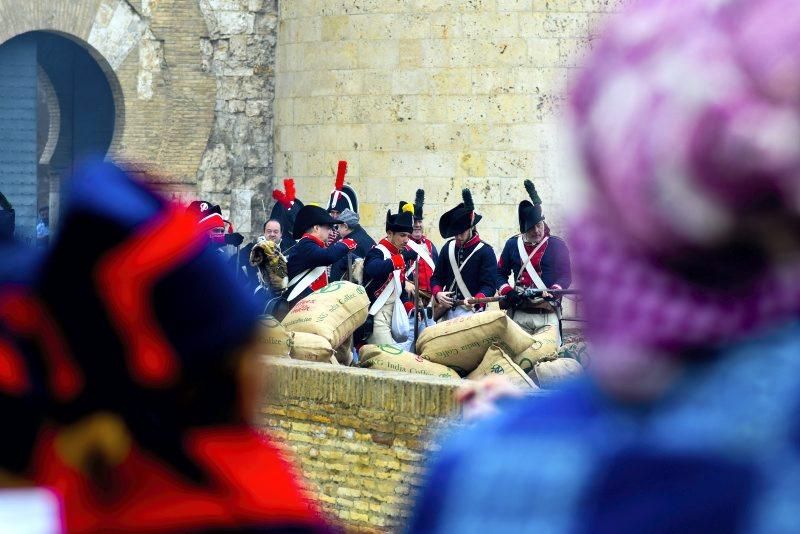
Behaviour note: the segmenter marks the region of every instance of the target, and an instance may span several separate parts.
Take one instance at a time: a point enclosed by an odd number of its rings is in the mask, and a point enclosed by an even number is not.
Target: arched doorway
[[[44,218],[55,221],[58,209],[58,192],[62,178],[68,177],[77,164],[89,157],[105,157],[114,136],[118,113],[111,82],[108,76],[109,69],[104,70],[87,49],[71,39],[55,33],[36,31],[20,35],[0,45],[0,189],[16,212],[16,235],[21,241],[34,242],[43,232]]]

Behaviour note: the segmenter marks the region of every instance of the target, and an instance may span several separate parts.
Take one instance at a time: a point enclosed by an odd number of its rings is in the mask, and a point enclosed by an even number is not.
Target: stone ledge
[[[460,417],[460,408],[454,398],[455,391],[463,383],[457,380],[395,372],[335,366],[329,364],[287,359],[267,358],[266,362],[269,368],[271,388],[267,396],[267,402],[280,404],[282,398],[304,398],[312,401],[357,406],[364,408],[411,415],[439,417]]]

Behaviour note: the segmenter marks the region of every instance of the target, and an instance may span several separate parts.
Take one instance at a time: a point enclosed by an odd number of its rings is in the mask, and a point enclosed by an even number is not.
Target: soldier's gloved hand
[[[407,262],[416,260],[417,256],[418,256],[417,252],[410,248],[404,248],[401,252],[402,255],[405,261]]]
[[[505,294],[505,300],[509,307],[513,308],[518,306],[522,303],[524,299],[522,295],[516,290],[513,290]]]
[[[354,250],[357,246],[357,243],[352,239],[348,238],[345,238],[341,240],[341,244],[342,243],[347,246],[347,247],[350,251]]]
[[[239,233],[230,233],[225,235],[225,244],[234,245],[232,246],[239,247],[243,243],[244,239],[243,235]]]

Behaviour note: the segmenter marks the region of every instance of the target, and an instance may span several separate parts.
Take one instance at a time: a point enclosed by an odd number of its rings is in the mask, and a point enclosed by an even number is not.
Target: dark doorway
[[[16,236],[23,241],[32,242],[49,232],[49,221],[56,218],[60,185],[85,158],[106,155],[113,139],[116,111],[113,93],[107,75],[85,47],[64,36],[48,32],[32,32],[15,37],[0,46],[0,190],[8,199],[16,213]]]

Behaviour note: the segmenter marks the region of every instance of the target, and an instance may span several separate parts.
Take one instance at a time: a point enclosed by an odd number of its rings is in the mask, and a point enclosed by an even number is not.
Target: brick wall
[[[297,463],[326,509],[349,527],[385,530],[402,525],[410,512],[414,490],[419,484],[425,457],[435,446],[431,441],[431,434],[459,420],[459,410],[452,396],[459,383],[452,380],[346,367],[284,359],[271,359],[268,366],[273,387],[262,410],[262,426],[283,441],[295,452]]]
[[[324,202],[332,186],[338,158],[350,161],[349,179],[360,193],[362,222],[376,237],[382,234],[386,208],[397,209],[397,200],[412,200],[416,187],[427,189],[428,234],[438,240],[437,216],[460,201],[460,188],[470,187],[485,219],[480,228],[484,238],[494,245],[517,232],[516,205],[524,197],[523,178],[534,180],[544,201],[549,223],[558,231],[573,193],[563,186],[572,173],[558,158],[563,133],[559,129],[558,112],[566,83],[590,42],[594,28],[606,13],[617,8],[622,0],[307,0],[281,3],[277,58],[275,174],[300,178],[298,191],[303,201]]]

